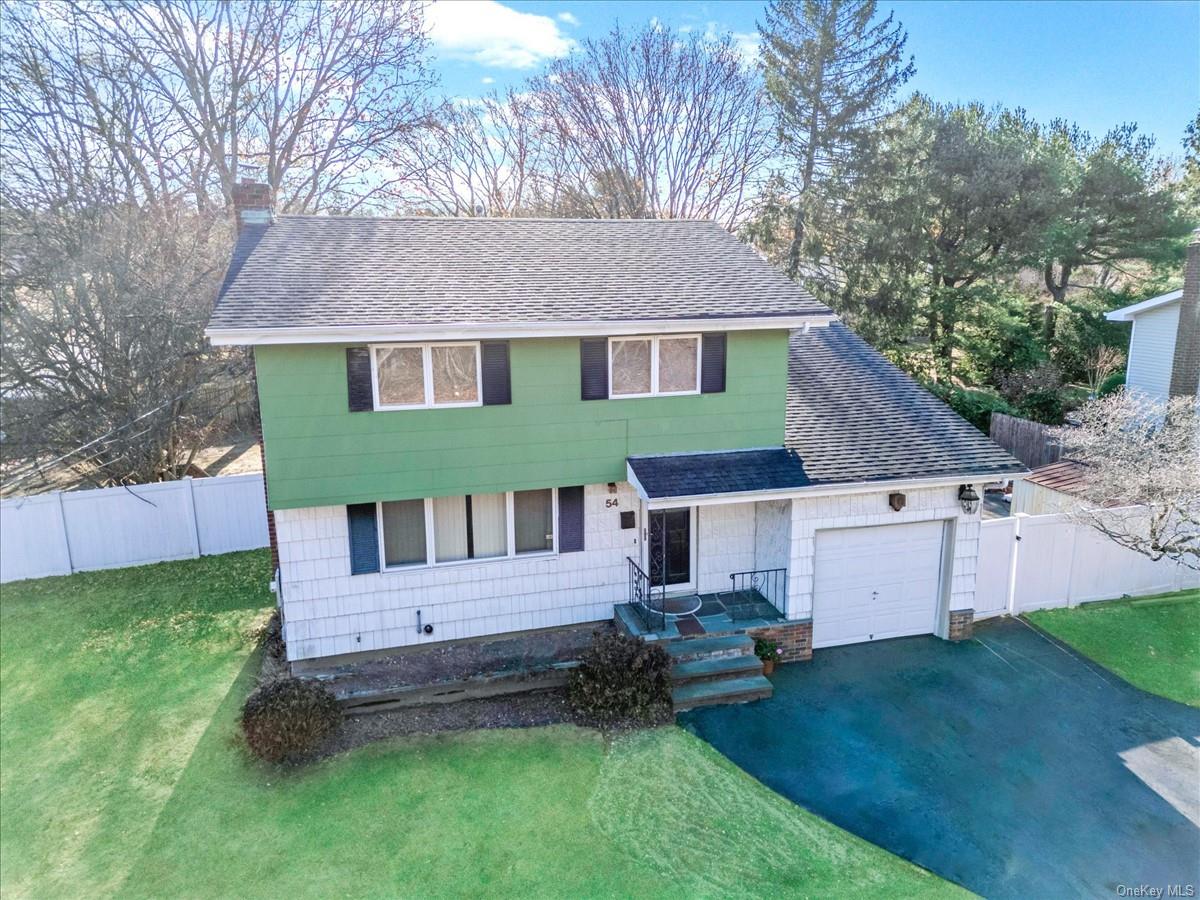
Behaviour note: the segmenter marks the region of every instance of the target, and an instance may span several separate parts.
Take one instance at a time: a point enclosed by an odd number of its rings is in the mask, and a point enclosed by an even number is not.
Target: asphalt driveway
[[[1121,887],[1200,885],[1200,711],[1142,692],[1021,622],[1006,620],[977,627],[975,640],[955,645],[926,636],[817,651],[812,662],[777,669],[774,698],[747,705],[699,709],[682,715],[680,721],[766,785],[846,829],[987,897],[1121,896]]]

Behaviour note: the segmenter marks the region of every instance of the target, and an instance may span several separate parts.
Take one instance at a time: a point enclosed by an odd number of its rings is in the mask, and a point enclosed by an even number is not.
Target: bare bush
[[[1064,457],[1079,461],[1085,468],[1085,477],[1072,516],[1120,545],[1155,560],[1170,559],[1196,570],[1200,568],[1200,426],[1195,397],[1178,397],[1162,403],[1136,391],[1126,391],[1088,402],[1076,412],[1078,426],[1055,430],[1064,447]]]

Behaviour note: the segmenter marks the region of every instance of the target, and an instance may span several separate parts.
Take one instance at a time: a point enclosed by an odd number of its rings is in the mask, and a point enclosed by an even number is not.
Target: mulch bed
[[[299,674],[324,678],[337,696],[388,691],[407,686],[422,686],[533,670],[576,659],[591,642],[595,631],[612,628],[611,623],[594,623],[489,640],[467,641],[428,648],[415,647],[406,651],[323,669],[317,664],[305,666]]]
[[[340,725],[314,753],[293,762],[299,766],[390,738],[492,728],[522,728],[564,724],[596,728],[598,724],[572,710],[565,687],[481,698],[398,708],[344,716]],[[576,658],[590,644],[595,630],[612,626],[585,625],[485,642],[470,642],[388,656],[338,668],[324,675],[333,675],[331,686],[337,689],[432,684],[461,680],[488,674],[510,673]],[[264,630],[264,653],[259,682],[290,675],[276,615]],[[647,722],[609,723],[606,733],[619,733],[647,726]],[[673,720],[673,711],[664,708],[651,725]]]
[[[317,752],[319,758],[351,750],[377,741],[400,736],[495,728],[521,728],[560,724],[587,725],[570,707],[565,688],[504,696],[410,707],[344,717],[342,724]]]

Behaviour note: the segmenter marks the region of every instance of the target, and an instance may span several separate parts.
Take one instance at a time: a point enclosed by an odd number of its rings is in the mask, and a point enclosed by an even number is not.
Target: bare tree
[[[1087,353],[1085,357],[1085,370],[1089,387],[1089,396],[1093,399],[1097,397],[1106,379],[1120,368],[1125,362],[1125,354],[1117,348],[1106,345],[1098,345]]]
[[[1074,519],[1091,527],[1120,545],[1155,560],[1170,559],[1194,569],[1200,569],[1200,426],[1195,397],[1178,397],[1162,403],[1136,391],[1124,391],[1087,403],[1074,414],[1079,425],[1055,430],[1064,447],[1064,457],[1076,460],[1084,465],[1085,477],[1077,506],[1071,513]]]
[[[164,480],[183,475],[215,422],[214,413],[199,414],[192,403],[197,389],[221,377],[246,376],[249,361],[238,351],[214,352],[205,345],[203,329],[226,258],[225,218],[217,211],[208,212],[209,222],[182,202],[157,203],[25,216],[7,210],[2,223],[4,288],[0,298],[0,316],[5,338],[0,374],[4,388],[4,457],[40,464],[60,456],[81,475],[100,485]]]
[[[543,203],[543,182],[547,177],[547,148],[539,136],[535,113],[524,96],[512,90],[503,96],[494,94],[477,101],[449,104],[438,123],[419,135],[413,147],[413,157],[419,164],[419,174],[413,178],[414,194],[407,198],[408,206],[445,215],[509,217],[528,213]]]
[[[404,0],[319,3],[307,0],[255,3],[184,0],[172,2],[67,1],[3,6],[4,42],[0,52],[0,212],[4,349],[0,373],[5,453],[47,459],[68,453],[102,484],[177,477],[211,425],[189,405],[198,387],[224,375],[246,375],[246,357],[238,351],[212,351],[202,337],[231,243],[230,190],[250,165],[274,187],[282,211],[349,211],[392,202],[395,184],[408,176],[401,150],[430,119],[420,3]]]
[[[321,3],[310,0],[275,0],[258,3],[228,3],[203,0],[146,3],[108,0],[101,6],[79,6],[87,32],[97,44],[107,43],[136,63],[157,99],[168,107],[196,155],[189,172],[199,206],[228,195],[246,166],[269,182],[283,212],[350,211],[384,200],[408,172],[396,166],[404,141],[431,122],[427,92],[434,82],[425,60],[427,45],[420,2],[413,0],[356,0],[350,3]]]
[[[570,199],[573,214],[607,217],[614,214],[672,218],[709,218],[730,226],[740,220],[772,145],[761,84],[729,36],[717,39],[679,34],[661,26],[648,26],[632,33],[617,27],[603,39],[583,41],[578,51],[551,64],[547,73],[531,82],[532,99],[555,154],[550,180]]]

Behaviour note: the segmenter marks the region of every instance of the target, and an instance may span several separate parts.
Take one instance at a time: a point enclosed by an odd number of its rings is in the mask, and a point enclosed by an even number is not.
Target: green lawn
[[[1194,706],[1200,706],[1200,589],[1152,597],[1116,600],[1073,608],[1047,610],[1028,614],[1031,621],[1140,688]]]
[[[830,825],[763,787],[696,738],[672,726],[607,742],[595,732],[568,727],[396,739],[359,750],[302,770],[274,770],[249,761],[235,741],[236,713],[254,678],[254,635],[269,607],[266,554],[252,553],[6,585],[0,594],[0,888],[4,896],[573,896],[931,896],[958,893],[956,888]]]

